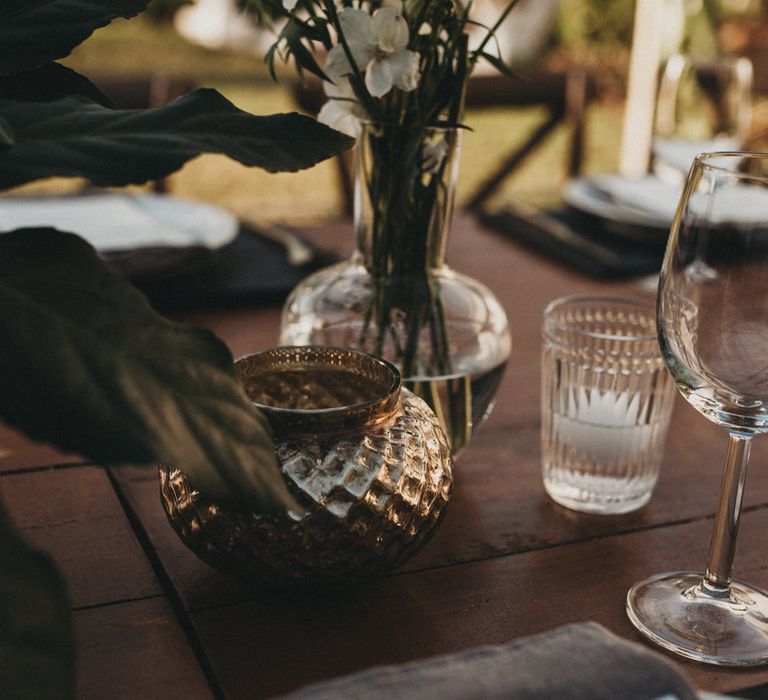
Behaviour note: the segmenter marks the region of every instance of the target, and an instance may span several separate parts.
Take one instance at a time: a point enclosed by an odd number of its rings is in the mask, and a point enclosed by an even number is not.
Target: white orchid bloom
[[[325,94],[330,98],[323,106],[317,116],[318,121],[325,124],[354,138],[359,136],[361,121],[366,115],[362,107],[356,98],[348,80],[344,78],[339,78],[335,85],[330,83],[324,83]]]
[[[418,53],[406,49],[409,38],[409,28],[402,14],[402,3],[398,0],[376,10],[372,16],[363,10],[347,8],[339,16],[342,30],[357,68],[365,74],[365,85],[372,96],[381,97],[386,94],[395,86],[405,91],[416,89],[420,77]],[[339,45],[330,50],[324,70],[334,81],[349,74],[352,70],[343,46]]]

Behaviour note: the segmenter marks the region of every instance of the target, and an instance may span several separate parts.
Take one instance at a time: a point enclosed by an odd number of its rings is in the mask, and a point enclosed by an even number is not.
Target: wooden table
[[[651,503],[636,514],[616,517],[583,516],[555,506],[543,493],[539,462],[539,357],[541,311],[548,301],[567,292],[626,291],[629,285],[596,283],[556,267],[463,217],[455,223],[449,255],[461,270],[491,285],[506,308],[514,334],[513,351],[494,413],[458,463],[455,496],[437,536],[420,555],[395,574],[354,591],[331,596],[259,591],[208,568],[180,544],[160,508],[156,473],[149,467],[102,468],[27,441],[5,429],[0,436],[0,490],[14,520],[31,542],[51,553],[68,579],[79,645],[79,698],[107,698],[266,698],[315,681],[379,664],[396,663],[483,644],[495,644],[576,621],[595,620],[626,639],[640,640],[624,615],[624,597],[631,583],[654,572],[704,567],[726,440],[725,434],[678,400],[660,481]],[[736,575],[768,588],[768,471],[764,469],[768,440],[756,440],[736,563]],[[275,344],[279,318],[279,306],[184,314],[183,319],[215,329],[237,355]],[[706,690],[733,691],[768,682],[768,670],[727,670],[678,661],[696,684]],[[341,226],[311,233],[316,241],[344,252],[352,236]]]

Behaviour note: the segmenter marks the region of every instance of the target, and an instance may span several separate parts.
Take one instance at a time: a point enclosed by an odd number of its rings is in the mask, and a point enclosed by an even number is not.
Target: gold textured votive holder
[[[399,373],[392,364],[358,351],[321,346],[281,347],[240,358],[234,363],[247,394],[264,413],[272,429],[276,455],[287,486],[305,510],[304,515],[240,513],[222,508],[191,487],[181,467],[160,467],[161,499],[169,520],[183,542],[203,560],[218,569],[254,577],[347,582],[379,575],[402,564],[422,547],[438,526],[452,491],[452,461],[448,443],[435,415],[423,401],[401,386]]]

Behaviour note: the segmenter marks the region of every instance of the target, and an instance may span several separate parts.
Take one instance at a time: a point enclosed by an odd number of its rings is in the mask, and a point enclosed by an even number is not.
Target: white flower
[[[330,98],[323,106],[317,116],[317,120],[354,138],[358,137],[361,125],[361,119],[365,117],[365,112],[356,98],[348,80],[344,78],[339,78],[335,85],[330,83],[324,83],[325,94]]]
[[[358,69],[365,74],[365,85],[372,96],[381,97],[387,93],[395,86],[408,92],[416,88],[419,78],[419,54],[406,48],[409,38],[409,28],[402,14],[402,3],[397,0],[375,11],[372,16],[363,10],[347,8],[339,16],[342,31]],[[352,69],[342,46],[338,44],[329,53],[324,72],[334,81],[351,73]]]

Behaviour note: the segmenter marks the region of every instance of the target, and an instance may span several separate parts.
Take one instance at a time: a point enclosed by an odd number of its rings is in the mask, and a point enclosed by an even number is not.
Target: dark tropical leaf
[[[513,69],[499,56],[494,55],[487,52],[481,52],[477,55],[486,61],[497,69],[501,73],[506,76],[513,77],[516,75]]]
[[[51,101],[74,95],[86,97],[93,101],[110,108],[115,107],[114,103],[97,87],[87,78],[72,70],[58,63],[50,63],[35,69],[6,76],[0,76],[0,100],[38,101]]]
[[[486,32],[484,37],[477,48],[472,51],[470,61],[474,65],[481,56],[485,56],[488,44],[493,41],[497,43],[496,36],[499,29],[520,0],[509,0],[505,8],[497,17],[495,22]]]
[[[199,89],[165,106],[149,110],[112,110],[79,97],[41,103],[21,103],[0,100],[0,118],[9,124],[15,136],[15,143],[0,154],[0,188],[7,188],[48,176],[83,176],[98,185],[127,185],[164,177],[203,152],[222,153],[249,166],[257,166],[269,171],[294,171],[309,167],[350,147],[354,140],[307,117],[295,113],[261,117],[250,115],[238,109],[215,90]]]
[[[293,56],[300,75],[303,70],[307,70],[311,73],[325,80],[330,80],[316,62],[312,53],[309,49],[305,47],[301,41],[295,41],[290,44],[290,51]]]
[[[74,698],[75,644],[64,581],[54,565],[47,556],[26,544],[14,529],[0,502],[0,680],[2,684],[2,697],[23,700],[67,700]]]
[[[297,19],[296,21],[301,23],[303,33],[305,38],[311,41],[316,41],[322,43],[326,49],[332,48],[333,44],[330,33],[328,21],[321,17],[315,17],[310,21],[302,21]]]
[[[234,372],[232,359],[225,345],[210,332],[169,322],[153,311],[142,295],[103,265],[92,248],[76,236],[49,229],[27,229],[0,235],[0,386],[0,418],[36,439],[105,463],[167,463],[181,466],[195,486],[215,498],[264,513],[295,506],[278,471],[266,421],[247,398]]]
[[[306,70],[324,80],[330,80],[317,63],[311,51],[305,47],[302,41],[305,35],[304,23],[292,16],[291,18],[282,30],[276,45],[283,41],[285,42],[291,55],[294,57],[299,71]]]
[[[5,75],[34,68],[67,55],[96,29],[106,25],[118,17],[132,17],[145,9],[150,0],[26,0],[4,0],[0,12],[0,74]]]

